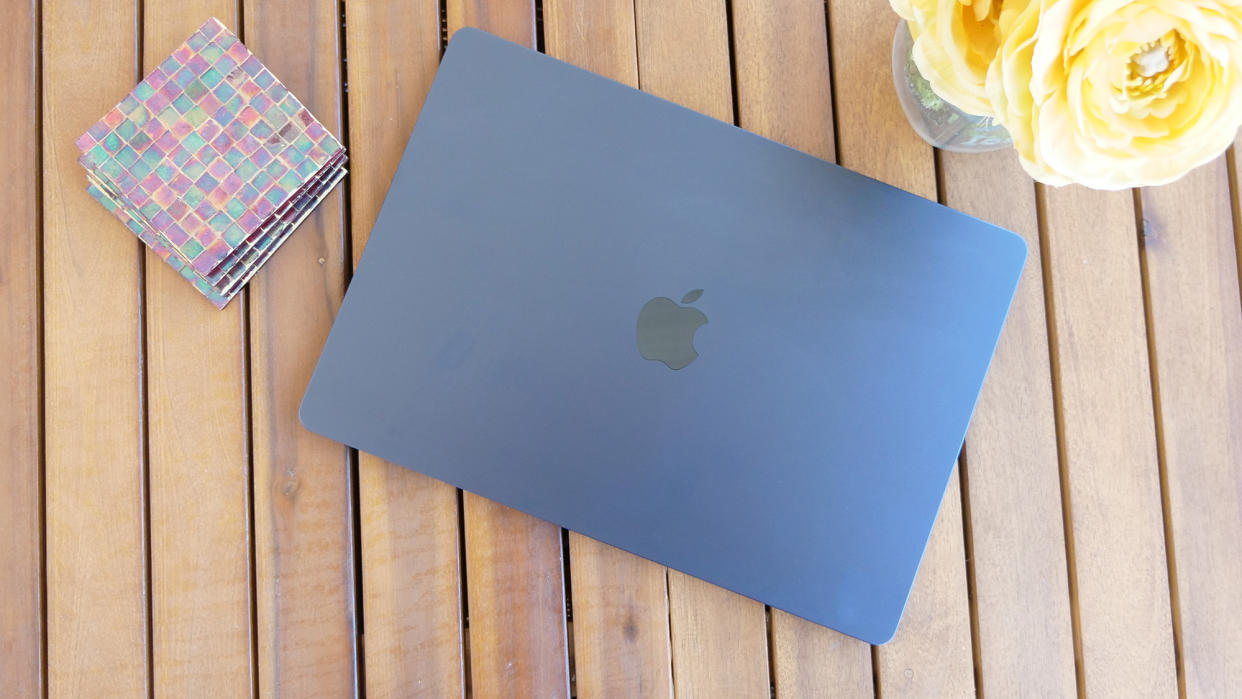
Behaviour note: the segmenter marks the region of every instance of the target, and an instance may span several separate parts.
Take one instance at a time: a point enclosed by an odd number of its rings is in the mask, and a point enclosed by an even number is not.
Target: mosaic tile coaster
[[[231,294],[226,295],[195,275],[191,269],[176,256],[172,254],[172,250],[164,245],[162,241],[155,237],[112,198],[92,183],[87,186],[88,193],[98,201],[142,240],[145,244],[183,277],[192,283],[216,308],[223,308],[231,298]]]
[[[214,18],[207,21],[96,124],[76,141],[88,176],[88,191],[214,304],[222,307],[344,175],[345,149],[232,33]]]
[[[103,205],[176,271],[191,283],[218,308],[223,308],[299,224],[308,216],[327,194],[346,174],[343,169],[338,169],[333,177],[320,185],[318,196],[304,198],[297,208],[297,216],[284,220],[275,220],[269,231],[271,242],[266,250],[252,255],[232,269],[222,286],[213,285],[195,274],[193,270],[143,224],[126,210],[117,205],[116,201],[93,184],[88,185],[88,193]]]
[[[162,207],[173,205],[174,221],[159,221],[156,225],[168,228],[169,237],[201,273],[211,270],[225,253],[239,242],[243,228],[252,228],[281,203],[284,196],[318,168],[339,145],[241,44],[218,23],[211,20],[144,80],[136,89],[79,141],[87,168],[99,167],[143,213],[158,214]],[[224,77],[203,60],[204,55],[215,60]],[[320,149],[307,135],[323,141]],[[202,85],[214,88],[204,93]]]
[[[334,185],[345,173],[340,166],[345,158],[341,151],[335,159],[309,182],[266,221],[261,224],[242,245],[234,249],[217,267],[217,271],[203,278],[210,284],[218,286],[224,278],[238,274],[235,265],[248,263],[266,248],[273,245],[275,241],[273,234],[279,223],[287,218],[285,211],[312,207],[330,187],[325,189],[324,183],[330,180]],[[101,181],[93,172],[88,170],[87,177],[89,182],[114,201],[120,203],[125,199],[107,183]],[[159,238],[159,231],[139,212],[129,211],[130,217]],[[182,263],[188,265],[188,261],[181,257]],[[165,247],[172,245],[164,240]]]
[[[333,178],[339,173],[343,175],[344,152],[341,151],[338,156],[308,181],[249,235],[245,241],[227,254],[217,265],[215,271],[208,276],[209,281],[216,283],[227,276],[233,266],[253,257],[272,244],[274,239],[270,234],[277,223],[285,219],[289,212],[305,206],[308,201],[319,196],[324,182]]]
[[[221,277],[220,283],[224,285],[225,292],[235,293],[271,255],[289,235],[312,212],[331,190],[346,174],[344,169],[338,168],[317,179],[309,189],[307,195],[298,199],[296,205],[291,206],[278,217],[273,217],[271,226],[265,229],[260,240],[240,255],[235,263]]]

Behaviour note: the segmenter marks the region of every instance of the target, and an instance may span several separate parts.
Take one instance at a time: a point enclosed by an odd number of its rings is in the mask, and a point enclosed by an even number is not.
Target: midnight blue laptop
[[[1026,257],[1023,239],[1002,229],[479,31],[461,30],[451,42],[302,403],[302,422],[316,432],[871,643],[885,643],[896,630]]]

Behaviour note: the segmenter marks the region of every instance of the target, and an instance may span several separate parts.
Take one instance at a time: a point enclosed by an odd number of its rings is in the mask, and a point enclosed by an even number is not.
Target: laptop
[[[301,422],[317,433],[873,644],[886,643],[897,628],[1027,254],[1020,236],[478,30],[460,30],[450,43],[300,407]]]

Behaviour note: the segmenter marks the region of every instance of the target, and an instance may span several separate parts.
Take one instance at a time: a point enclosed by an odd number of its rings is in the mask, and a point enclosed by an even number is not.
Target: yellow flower
[[[985,87],[987,71],[994,58],[1001,39],[997,26],[1002,0],[890,0],[895,11],[907,21],[914,41],[912,55],[918,69],[938,95],[966,113],[991,116],[992,112]]]
[[[1242,121],[1242,4],[1237,0],[1006,0],[998,22],[1003,42],[987,73],[986,88],[996,117],[1008,128],[1025,169],[1034,177],[1049,184],[1079,183],[1104,190],[1163,184],[1218,156],[1231,143]]]

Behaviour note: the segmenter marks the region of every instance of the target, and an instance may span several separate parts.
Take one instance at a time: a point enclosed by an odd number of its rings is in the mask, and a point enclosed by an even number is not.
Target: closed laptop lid
[[[1025,243],[1012,233],[479,31],[461,30],[450,44],[302,403],[302,422],[316,432],[874,644],[895,632],[1026,256]]]

